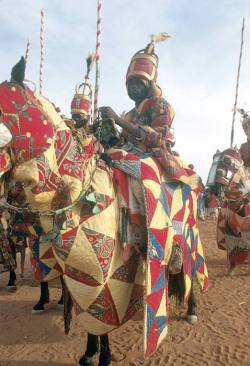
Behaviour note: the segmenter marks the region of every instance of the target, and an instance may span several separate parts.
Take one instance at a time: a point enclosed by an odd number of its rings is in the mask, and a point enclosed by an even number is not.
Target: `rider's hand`
[[[101,116],[102,118],[113,119],[116,121],[119,117],[114,110],[110,107],[107,107],[103,106],[105,107],[100,107]]]

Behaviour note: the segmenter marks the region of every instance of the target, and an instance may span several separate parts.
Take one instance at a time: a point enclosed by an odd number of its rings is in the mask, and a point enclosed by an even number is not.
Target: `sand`
[[[168,336],[153,356],[145,361],[142,356],[142,335],[143,327],[141,321],[130,321],[121,328],[113,332],[110,336],[110,343],[114,360],[111,365],[122,366],[152,365],[189,366],[250,366],[250,360],[250,267],[246,264],[238,267],[236,276],[232,278],[227,276],[227,265],[225,252],[218,250],[216,246],[215,235],[215,221],[200,222],[201,233],[209,272],[210,284],[209,290],[202,295],[196,286],[198,306],[198,323],[190,325],[185,321],[186,306],[177,308],[173,302],[171,306],[171,322]],[[7,274],[0,274],[0,366],[58,366],[75,365],[85,349],[86,332],[77,325],[77,319],[73,322],[69,336],[64,335],[63,326],[62,311],[56,307],[60,296],[60,286],[58,280],[50,283],[51,302],[44,313],[39,315],[31,315],[32,307],[38,299],[39,289],[33,278],[32,270],[27,260],[25,277],[22,281],[18,275],[18,290],[14,293],[6,292]]]

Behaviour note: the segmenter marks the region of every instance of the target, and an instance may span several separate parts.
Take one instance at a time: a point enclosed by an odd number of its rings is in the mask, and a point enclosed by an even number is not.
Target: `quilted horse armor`
[[[79,321],[89,333],[98,335],[107,333],[120,326],[133,317],[137,311],[144,306],[145,317],[144,350],[146,356],[151,355],[167,333],[168,319],[168,287],[167,282],[168,266],[172,251],[173,242],[177,240],[183,250],[184,259],[183,266],[185,281],[186,297],[189,293],[192,278],[197,277],[203,290],[207,287],[207,272],[198,230],[196,224],[196,195],[188,185],[167,181],[160,167],[152,158],[147,156],[131,160],[130,154],[126,155],[127,166],[132,163],[134,177],[142,182],[146,209],[148,243],[145,264],[140,254],[134,251],[125,264],[119,234],[119,224],[120,212],[116,185],[117,177],[112,170],[99,161],[98,156],[90,145],[81,153],[71,132],[48,100],[34,95],[27,87],[23,88],[16,83],[6,83],[0,84],[0,108],[2,112],[0,121],[11,131],[12,139],[8,146],[0,150],[0,157],[5,161],[9,160],[12,166],[11,173],[14,180],[23,184],[29,212],[38,217],[41,228],[39,250],[48,244],[49,251],[44,251],[43,260],[45,274],[52,262],[55,269],[62,270],[66,284],[72,296]],[[6,164],[0,169],[6,170]]]
[[[241,263],[250,259],[250,245],[249,228],[245,228],[246,217],[250,212],[249,198],[250,196],[250,182],[249,169],[244,166],[240,152],[236,149],[227,149],[221,153],[217,153],[215,157],[216,163],[211,171],[213,170],[213,179],[208,179],[211,188],[221,199],[222,206],[219,213],[217,228],[217,241],[219,249],[226,250],[227,252],[230,263]]]

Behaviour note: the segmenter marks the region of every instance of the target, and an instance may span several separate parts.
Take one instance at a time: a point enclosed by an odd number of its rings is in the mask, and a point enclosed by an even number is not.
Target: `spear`
[[[98,98],[99,86],[100,72],[99,68],[100,54],[100,45],[101,25],[101,14],[102,2],[101,0],[97,0],[97,15],[96,44],[96,50],[95,54],[96,68],[95,82],[94,101],[94,114],[93,121],[95,122],[97,118],[98,112]]]
[[[44,57],[44,13],[42,9],[41,11],[41,15],[40,32],[40,62],[39,79],[39,93],[42,94],[43,80],[43,75]]]
[[[27,67],[27,63],[29,55],[30,43],[29,39],[27,39],[26,49],[25,54],[25,64]]]
[[[25,61],[25,73],[26,71],[28,58],[29,56],[30,42],[28,38],[27,41],[25,55],[24,59]]]
[[[240,74],[241,64],[243,48],[244,40],[245,19],[244,17],[242,22],[241,37],[241,42],[239,59],[237,75],[236,88],[235,96],[235,100],[233,110],[232,126],[231,131],[231,137],[230,144],[231,148],[233,147],[234,133],[235,118],[237,107],[238,91]]]

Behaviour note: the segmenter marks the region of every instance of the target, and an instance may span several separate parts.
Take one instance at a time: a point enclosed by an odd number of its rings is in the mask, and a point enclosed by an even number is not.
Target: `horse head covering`
[[[242,117],[242,119],[241,121],[243,129],[247,137],[247,142],[242,144],[240,148],[240,153],[242,158],[244,162],[244,165],[248,167],[250,166],[250,114],[243,109],[240,109],[238,110]]]
[[[159,42],[167,40],[170,36],[166,33],[161,33],[156,35],[151,35],[151,41],[144,49],[140,50],[134,54],[129,65],[126,76],[126,82],[132,78],[136,77],[146,81],[156,82],[157,78],[158,58],[154,51],[155,42]]]
[[[13,67],[11,75],[11,82],[6,81],[0,84],[0,123],[7,127],[13,139],[9,143],[15,156],[15,159],[20,162],[29,160],[41,154],[48,149],[52,142],[55,133],[52,122],[38,99],[30,89],[23,84],[25,65],[23,56],[20,61]]]

